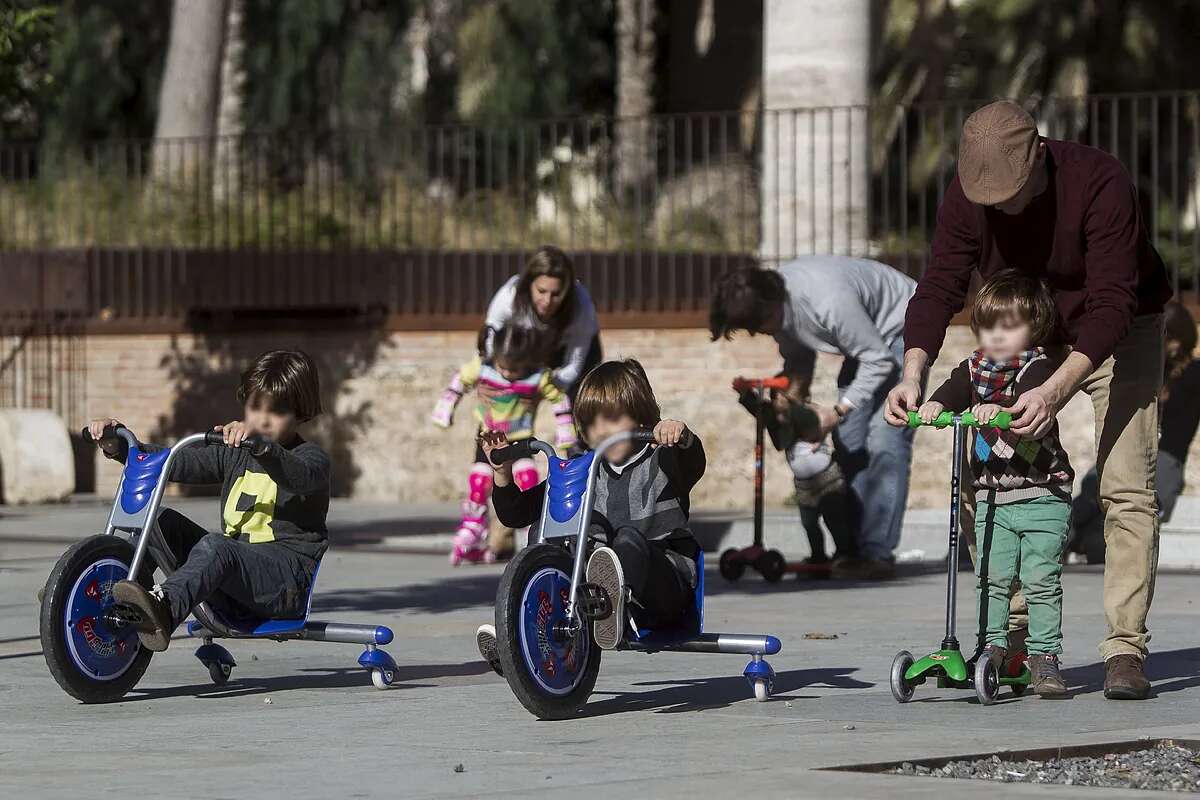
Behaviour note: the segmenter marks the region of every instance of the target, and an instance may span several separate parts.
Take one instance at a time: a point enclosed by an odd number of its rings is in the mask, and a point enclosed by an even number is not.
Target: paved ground
[[[711,572],[706,624],[709,630],[774,633],[784,640],[784,652],[772,660],[778,675],[777,698],[762,705],[749,700],[741,656],[614,654],[606,658],[587,715],[565,723],[542,723],[531,718],[474,653],[473,629],[489,616],[500,567],[451,570],[440,557],[347,547],[333,551],[323,568],[313,616],[349,621],[386,622],[398,632],[390,651],[401,667],[395,688],[376,691],[355,664],[357,646],[317,643],[234,643],[230,648],[240,663],[229,686],[214,690],[185,640],[155,658],[141,685],[122,704],[82,707],[63,694],[47,673],[38,642],[35,594],[64,545],[31,537],[26,542],[0,538],[0,797],[371,797],[529,796],[531,792],[578,796],[681,797],[919,797],[948,790],[944,780],[821,770],[837,765],[1164,736],[1200,739],[1200,649],[1195,626],[1200,603],[1194,574],[1168,574],[1161,578],[1153,618],[1155,699],[1142,703],[1115,703],[1102,699],[1095,645],[1102,632],[1099,573],[1075,568],[1066,577],[1067,674],[1077,693],[1071,701],[1008,700],[984,709],[966,692],[924,688],[908,707],[894,703],[887,687],[888,666],[897,649],[932,650],[941,639],[942,576],[915,568],[888,586],[785,583],[771,588],[752,578],[731,587]],[[1115,790],[962,782],[953,786],[958,796],[1128,797]],[[805,640],[805,633],[838,634],[838,639]]]

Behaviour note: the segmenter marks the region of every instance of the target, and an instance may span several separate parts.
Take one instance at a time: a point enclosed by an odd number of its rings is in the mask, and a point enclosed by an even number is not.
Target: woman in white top
[[[553,380],[573,402],[576,388],[581,378],[602,360],[598,323],[593,303],[586,288],[577,280],[569,257],[558,247],[544,245],[537,249],[522,272],[506,281],[496,293],[488,307],[485,324],[487,332],[483,347],[485,357],[490,356],[493,333],[508,324],[539,330],[547,335],[552,344]],[[480,391],[486,395],[489,390],[481,384]]]

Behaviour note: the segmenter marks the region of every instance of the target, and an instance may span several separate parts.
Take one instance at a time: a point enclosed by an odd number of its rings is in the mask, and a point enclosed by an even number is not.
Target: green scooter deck
[[[972,671],[959,649],[945,649],[927,655],[916,661],[906,670],[904,677],[906,681],[914,685],[921,685],[931,678],[936,678],[938,688],[973,688]],[[1023,664],[1021,674],[1015,677],[1000,677],[1000,685],[1027,687],[1032,679],[1027,665]]]

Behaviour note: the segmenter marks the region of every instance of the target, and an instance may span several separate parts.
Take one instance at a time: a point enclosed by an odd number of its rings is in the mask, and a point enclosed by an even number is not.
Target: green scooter
[[[989,659],[965,660],[955,633],[956,599],[956,582],[959,560],[959,497],[962,465],[967,428],[982,426],[971,413],[942,412],[932,423],[923,423],[915,412],[909,411],[909,427],[927,426],[941,429],[952,426],[954,432],[949,528],[949,556],[947,564],[947,582],[946,633],[939,650],[916,660],[909,651],[902,651],[896,655],[891,667],[890,684],[893,696],[900,704],[912,700],[916,687],[931,679],[936,679],[938,688],[974,688],[981,704],[990,705],[996,701],[1001,686],[1009,686],[1016,697],[1022,695],[1030,684],[1032,674],[1024,662],[1017,676],[1000,675],[996,665]],[[1011,414],[1001,411],[987,426],[1007,430],[1011,422]]]

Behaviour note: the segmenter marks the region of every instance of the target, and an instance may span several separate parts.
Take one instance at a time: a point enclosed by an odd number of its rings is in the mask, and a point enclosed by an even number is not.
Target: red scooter
[[[767,582],[778,582],[787,572],[828,578],[830,568],[825,564],[814,564],[801,561],[788,562],[778,550],[763,548],[764,502],[763,498],[764,476],[764,434],[766,427],[765,414],[771,412],[767,393],[770,389],[785,391],[789,385],[788,377],[777,376],[768,378],[736,378],[732,384],[734,391],[743,392],[749,390],[756,393],[758,400],[755,416],[756,428],[755,438],[754,515],[753,543],[747,548],[731,548],[724,551],[719,560],[719,572],[727,581],[736,582],[743,574],[747,566],[753,567]]]

